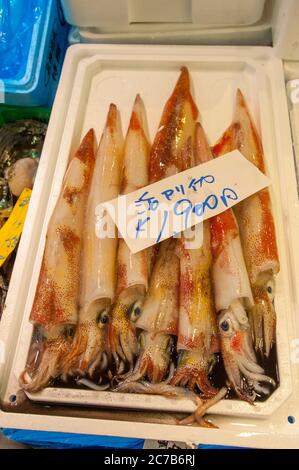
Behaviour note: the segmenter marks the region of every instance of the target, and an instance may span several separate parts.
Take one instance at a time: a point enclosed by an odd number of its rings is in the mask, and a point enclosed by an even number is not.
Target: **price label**
[[[108,228],[109,224],[105,218],[109,215],[116,225],[120,233],[133,253],[140,251],[170,237],[178,236],[187,229],[232,207],[244,199],[269,185],[269,179],[236,150],[225,155],[172,176],[123,196],[102,204],[97,208],[98,220],[98,228]],[[100,237],[109,236],[105,231],[98,229],[96,234]],[[110,229],[110,233],[114,235],[114,231]]]
[[[8,219],[5,223],[0,230],[0,268],[10,254],[15,248],[18,242],[22,232],[27,212],[32,191],[31,189],[25,188],[19,197]]]

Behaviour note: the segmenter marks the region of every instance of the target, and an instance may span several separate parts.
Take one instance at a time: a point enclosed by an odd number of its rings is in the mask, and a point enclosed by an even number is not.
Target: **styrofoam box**
[[[171,7],[169,0],[116,0],[111,4],[111,0],[88,0],[84,2],[80,0],[61,0],[66,19],[70,24],[85,28],[90,27],[98,27],[103,31],[118,32],[129,28],[132,31],[143,29],[158,30],[163,23],[163,29],[170,29],[177,24],[204,26],[217,25],[225,26],[230,25],[250,25],[257,22],[263,14],[265,0],[240,1],[236,0],[208,0],[171,0]]]
[[[299,226],[299,216],[295,174],[282,63],[274,57],[272,48],[246,47],[192,47],[75,45],[68,50],[43,152],[48,156],[41,160],[15,267],[0,328],[0,346],[4,344],[6,356],[0,372],[1,397],[3,409],[0,413],[0,426],[49,430],[151,438],[164,438],[196,442],[260,447],[299,446],[299,427],[296,419],[299,406],[298,380],[299,342],[298,298],[299,252],[297,245]],[[25,404],[18,408],[24,393],[19,392],[18,377],[25,364],[33,329],[29,317],[40,269],[48,221],[56,202],[69,158],[77,148],[82,137],[91,126],[100,137],[110,102],[115,102],[120,110],[123,129],[125,133],[136,92],[140,93],[145,103],[151,140],[155,135],[164,104],[172,91],[182,65],[187,65],[190,71],[194,98],[199,108],[202,123],[212,144],[231,122],[236,88],[240,87],[244,93],[261,134],[265,153],[267,173],[271,179],[271,193],[277,232],[281,269],[276,281],[275,305],[277,314],[277,345],[280,386],[265,402],[253,406],[237,400],[223,400],[210,409],[210,415],[219,429],[206,429],[175,425],[177,414],[194,410],[194,404],[188,400],[174,400],[163,397],[68,389],[48,388],[37,394],[29,394]],[[56,406],[69,403],[80,407]],[[11,403],[11,396],[17,396],[16,402]],[[93,406],[92,410],[83,406]]]
[[[292,136],[294,156],[295,165],[297,180],[297,185],[298,197],[299,195],[299,61],[294,61],[290,62],[285,62],[284,66],[288,99],[289,112],[291,125]]]

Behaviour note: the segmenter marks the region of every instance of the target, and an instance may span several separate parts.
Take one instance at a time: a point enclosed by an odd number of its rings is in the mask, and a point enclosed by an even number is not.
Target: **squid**
[[[252,333],[247,313],[254,304],[250,283],[243,254],[240,238],[238,224],[231,208],[210,219],[211,248],[213,263],[212,274],[216,312],[218,316],[218,328],[220,336],[220,346],[225,368],[230,385],[240,399],[253,403],[257,394],[269,394],[268,387],[260,385],[264,383],[275,386],[274,380],[264,374],[264,370],[257,362],[252,341]],[[203,128],[199,125],[197,129],[198,148],[201,149],[199,157],[202,162],[212,159],[213,155],[210,149]]]
[[[121,390],[125,390],[125,384],[128,384],[128,390],[133,389],[131,383],[146,378],[154,384],[161,383],[169,368],[171,355],[174,346],[173,335],[177,335],[178,311],[179,273],[179,259],[176,253],[176,241],[173,239],[169,239],[162,242],[160,247],[150,280],[149,287],[142,308],[142,312],[136,323],[136,327],[142,331],[139,335],[139,345],[140,349],[137,361],[133,370],[123,376],[125,380],[121,386]]]
[[[141,352],[136,367],[137,373],[135,377],[143,378],[146,375],[151,382],[158,383],[162,381],[169,367],[170,355],[173,348],[173,336],[177,336],[178,318],[179,266],[179,259],[176,253],[176,241],[173,239],[169,239],[162,242],[158,254],[151,277],[149,288],[142,309],[142,313],[135,325],[143,331],[141,338]]]
[[[210,245],[210,232],[209,221],[204,221],[203,226],[203,240],[201,246],[188,248],[188,239],[185,238],[186,232],[182,235],[179,246],[180,260],[180,289],[179,328],[177,347],[179,354],[177,368],[170,382],[176,388],[180,386],[187,387],[191,391],[200,392],[200,397],[195,395],[197,407],[194,413],[182,420],[179,424],[191,424],[195,422],[204,427],[216,427],[202,418],[206,410],[223,398],[228,390],[224,387],[219,391],[210,384],[209,376],[216,362],[215,353],[219,351],[218,333],[211,278],[212,259]],[[202,130],[197,122],[195,130],[195,142],[193,148],[189,149],[190,158],[185,159],[185,165],[190,167],[200,162],[205,156],[200,154],[206,151],[204,144],[197,136]],[[201,228],[198,224],[194,229],[194,235]]]
[[[190,92],[190,81],[188,69],[186,67],[182,67],[180,76],[176,84],[172,94],[166,103],[164,108],[158,130],[151,150],[149,166],[149,182],[153,183],[169,176],[171,176],[191,166],[191,162],[186,162],[186,157],[182,158],[188,146],[192,145],[194,134],[196,120],[198,116],[198,110]],[[191,152],[186,152],[191,156]]]
[[[274,222],[272,213],[270,196],[268,189],[264,189],[241,202],[235,206],[235,213],[238,221],[246,265],[252,289],[254,304],[250,310],[250,317],[253,327],[255,349],[263,353],[268,357],[275,339],[276,321],[276,314],[274,306],[274,296],[275,284],[274,275],[279,272],[279,261]],[[217,156],[237,148],[252,164],[254,164],[261,172],[265,173],[262,143],[246,105],[245,100],[240,90],[237,91],[235,113],[233,122],[213,149]]]
[[[99,223],[100,229],[106,228],[100,224],[105,220],[105,213],[99,214],[99,221],[96,217],[100,204],[113,199],[118,196],[120,190],[123,152],[123,140],[118,110],[115,105],[111,104],[109,110],[106,123],[96,155],[95,164],[86,210],[83,234],[83,243],[81,261],[81,280],[79,302],[79,320],[71,349],[64,360],[63,371],[64,376],[72,375],[93,377],[97,370],[106,368],[108,360],[106,355],[107,343],[107,328],[110,316],[110,310],[115,295],[116,277],[116,260],[118,241],[113,222],[111,227],[112,233],[97,233],[95,223]]]
[[[216,317],[211,280],[211,267],[212,261],[210,247],[210,237],[209,222],[204,222],[204,228],[203,243],[201,247],[188,250],[184,236],[181,240],[180,255],[180,296],[179,319],[179,329],[177,349],[180,353],[177,369],[170,384],[186,386],[192,391],[197,387],[203,398],[210,398],[216,395],[217,391],[211,384],[208,377],[216,361],[215,354],[218,350],[218,337]]]
[[[178,319],[179,265],[179,259],[176,252],[176,240],[171,239],[161,243],[158,251],[149,249],[149,261],[154,266],[149,287],[139,318],[136,323],[137,327],[144,331],[141,335],[142,342],[139,356],[134,370],[125,376],[126,385],[133,380],[139,380],[145,376],[153,382],[159,382],[165,377],[170,364],[171,353],[173,346],[173,336],[177,335]],[[149,183],[152,183],[182,171],[187,164],[185,155],[190,155],[189,149],[193,144],[195,125],[198,111],[190,92],[190,86],[189,73],[187,67],[182,67],[180,76],[170,97],[164,107],[158,131],[151,149],[149,161]]]
[[[78,318],[78,296],[80,276],[80,253],[82,245],[82,235],[84,223],[84,213],[94,165],[94,133],[91,129],[84,138],[78,150],[70,161],[62,184],[62,188],[48,226],[45,246],[40,273],[34,300],[29,320],[35,325],[34,340],[30,353],[31,358],[27,363],[26,368],[20,378],[20,383],[23,388],[31,392],[36,392],[45,387],[60,374],[62,360],[70,349]]]
[[[136,327],[136,323],[141,313],[141,309],[148,286],[148,277],[149,267],[148,250],[144,250],[133,255],[123,239],[119,239],[118,255],[117,259],[118,273],[116,299],[111,315],[111,320],[108,327],[109,349],[113,356],[119,373],[126,363],[131,367],[138,352],[138,341]],[[126,194],[148,184],[149,144],[145,132],[145,112],[141,97],[137,95],[134,105],[124,147],[124,171],[122,185],[122,193]]]
[[[215,427],[210,423],[204,420],[203,416],[208,408],[225,396],[227,390],[223,388],[218,392],[210,383],[208,377],[210,369],[215,361],[214,354],[218,349],[216,316],[213,303],[213,296],[210,279],[211,255],[209,245],[209,225],[205,222],[204,244],[202,248],[191,250],[186,248],[183,237],[181,249],[175,251],[175,245],[179,240],[170,239],[162,242],[143,309],[143,313],[137,323],[144,330],[140,336],[142,350],[133,374],[117,386],[115,390],[119,392],[128,392],[156,394],[174,398],[188,398],[194,401],[197,406],[195,412],[181,422],[188,425],[195,421],[202,426]],[[177,349],[182,351],[178,366],[175,372],[173,363],[169,366],[172,351],[174,347],[174,337],[179,333]],[[201,400],[195,393],[196,385],[206,401]],[[151,383],[143,381],[144,377],[148,378]],[[180,257],[176,254],[183,250]],[[168,378],[164,377],[169,369]],[[189,390],[184,389],[187,385]]]
[[[183,233],[179,243],[180,265],[180,294],[178,339],[177,346],[179,357],[177,369],[171,381],[172,385],[180,385],[187,386],[191,390],[198,388],[203,397],[210,398],[216,395],[217,391],[210,383],[208,377],[215,363],[215,353],[218,349],[218,337],[216,317],[211,280],[211,268],[212,262],[210,246],[210,231],[208,222],[203,222],[203,242],[201,247],[188,249],[188,240]],[[195,139],[194,145],[188,149],[189,156],[184,159],[184,170],[200,162],[201,147],[196,148],[200,143],[200,139]],[[197,135],[199,123],[195,125],[195,136]],[[199,228],[198,224],[194,229],[194,236]]]

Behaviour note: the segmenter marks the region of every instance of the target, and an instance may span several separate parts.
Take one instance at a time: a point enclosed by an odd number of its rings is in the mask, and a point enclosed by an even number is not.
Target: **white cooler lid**
[[[137,32],[142,30],[153,31],[158,29],[169,30],[183,26],[185,29],[202,28],[212,26],[230,26],[251,25],[258,22],[262,17],[266,1],[260,0],[145,0],[61,0],[62,5],[66,19],[69,23],[80,28],[97,28],[106,33],[125,31]]]

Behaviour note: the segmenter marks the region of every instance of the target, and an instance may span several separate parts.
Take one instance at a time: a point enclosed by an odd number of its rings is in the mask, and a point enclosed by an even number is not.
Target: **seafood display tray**
[[[273,204],[281,266],[280,272],[276,279],[275,306],[277,314],[277,355],[279,374],[279,386],[265,402],[258,402],[253,406],[239,400],[223,400],[208,410],[219,430],[210,430],[174,425],[173,413],[194,411],[195,406],[192,401],[185,399],[176,400],[164,397],[67,388],[47,388],[41,392],[27,395],[38,411],[30,412],[30,402],[26,409],[30,416],[31,428],[74,431],[75,422],[79,432],[96,433],[104,429],[104,434],[161,438],[166,431],[169,439],[226,444],[272,447],[271,435],[284,434],[286,446],[291,445],[286,436],[294,436],[296,425],[291,428],[288,417],[293,416],[299,403],[298,382],[298,363],[293,359],[292,340],[299,336],[296,315],[298,308],[298,294],[295,280],[299,278],[299,251],[296,247],[299,225],[296,185],[282,62],[275,57],[271,48],[250,47],[126,46],[75,45],[68,51],[44,149],[47,156],[39,170],[17,259],[0,330],[0,342],[5,348],[5,361],[0,367],[1,398],[5,411],[0,411],[0,426],[26,427],[25,415],[18,411],[19,388],[18,377],[24,368],[33,332],[29,317],[39,274],[48,222],[58,197],[68,160],[89,128],[94,127],[98,138],[104,126],[109,103],[114,102],[120,110],[123,132],[127,129],[130,111],[137,92],[142,96],[146,110],[151,141],[157,129],[163,105],[170,94],[181,66],[186,65],[190,71],[193,95],[200,111],[200,117],[211,144],[215,143],[231,121],[235,92],[238,87],[244,92],[260,131],[264,148],[267,171],[272,183],[270,188]],[[76,414],[76,406],[69,407],[62,417],[44,404],[67,404],[80,406],[80,415]],[[87,407],[83,415],[84,406],[112,409],[107,419],[90,415]],[[124,420],[119,420],[117,408],[138,411],[138,420],[129,414]],[[165,413],[164,428],[155,424],[157,411]],[[52,181],[50,193],[43,189]],[[134,421],[134,426],[129,426],[128,421]],[[152,420],[148,411],[154,412]]]
[[[292,136],[294,151],[294,155],[296,167],[297,176],[298,196],[299,194],[299,130],[299,104],[298,100],[299,76],[299,62],[285,62],[284,66],[285,70],[285,75],[287,83],[287,88],[289,109],[291,125],[292,132]],[[292,97],[294,94],[295,93],[295,97]],[[295,84],[297,86],[293,88]],[[292,86],[289,84],[292,83]]]

